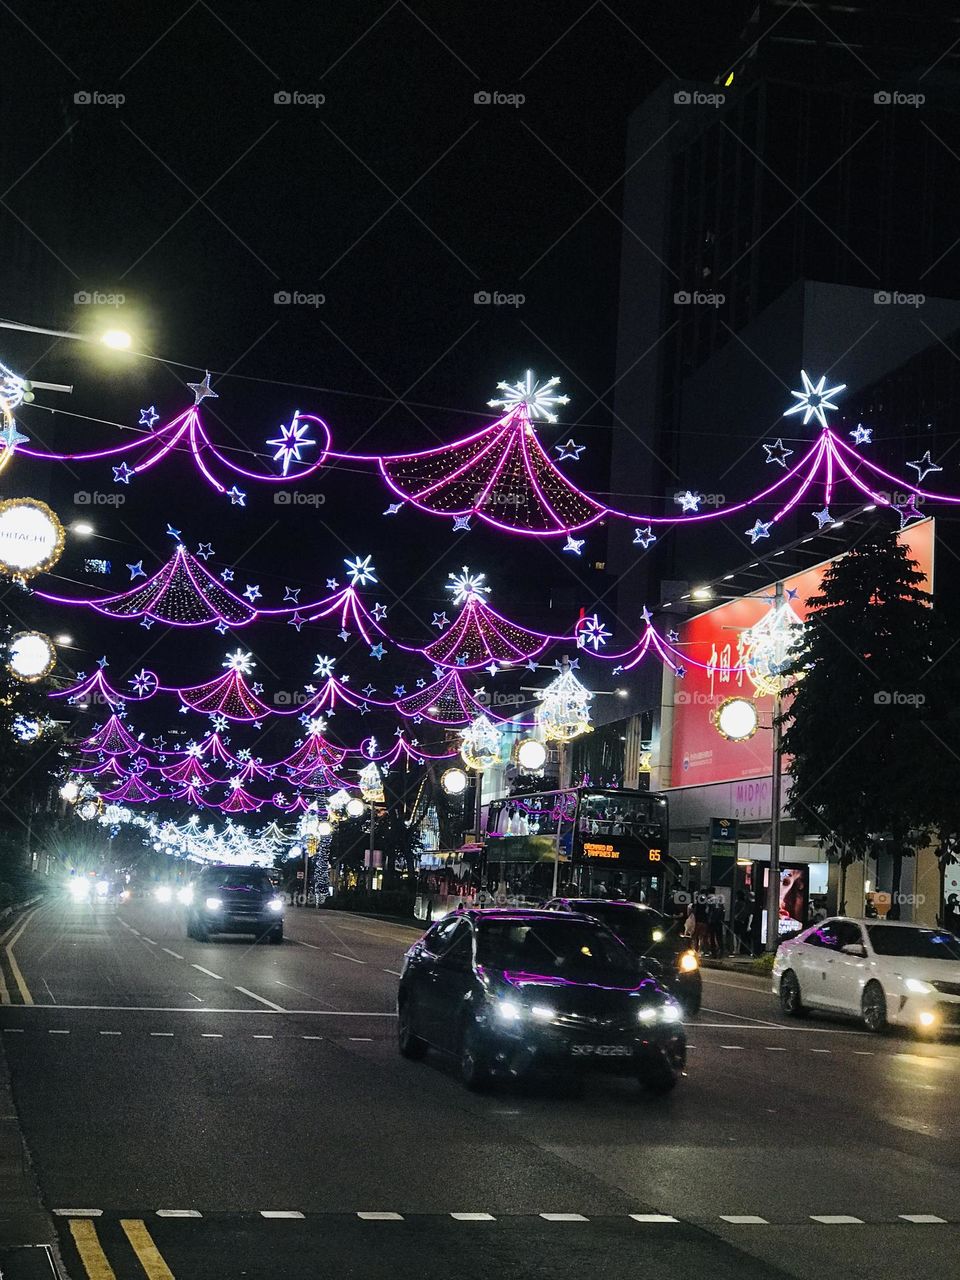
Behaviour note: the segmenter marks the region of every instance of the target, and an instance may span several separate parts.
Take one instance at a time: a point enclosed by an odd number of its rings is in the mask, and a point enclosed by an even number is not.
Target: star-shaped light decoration
[[[288,620],[288,625],[291,625],[295,627],[299,633],[306,620],[298,611]]]
[[[484,668],[492,679],[494,677],[498,674],[499,669],[496,662],[492,661]]]
[[[179,544],[182,540],[181,530],[174,527],[168,522],[166,530],[166,535],[175,539]]]
[[[822,510],[814,512],[814,517],[817,521],[818,525],[818,530],[822,530],[825,527],[834,523],[834,518],[825,506]]]
[[[142,559],[134,564],[128,563],[126,566],[130,572],[130,580],[132,581],[141,576],[145,577],[147,576],[143,567],[143,562]]]
[[[257,599],[261,598],[261,592],[258,584],[248,584],[244,592],[244,596],[250,603],[254,603]]]
[[[332,676],[336,659],[325,655],[317,655],[313,673],[323,678],[327,678]]]
[[[607,629],[596,614],[585,617],[579,626],[577,633],[577,642],[580,647],[592,647],[596,653],[603,647],[612,636],[612,632]]]
[[[29,437],[23,433],[19,431],[15,422],[11,420],[0,434],[0,436],[6,449],[13,451],[20,444],[25,444],[29,442]]]
[[[102,670],[106,668],[109,665],[108,660],[104,654],[97,661],[97,666]]]
[[[449,620],[445,612],[438,613],[434,611],[431,625],[442,630],[444,628],[449,625]]]
[[[205,560],[206,561],[214,555],[214,550],[210,542],[200,543],[196,552],[196,556]]]
[[[295,604],[299,604],[299,595],[302,588],[292,589],[287,586],[284,590],[283,602],[291,602]]]
[[[341,641],[345,643],[350,637],[351,633],[344,627],[337,633]]]
[[[253,682],[251,686],[252,691],[255,695],[259,695],[263,693],[264,689],[264,685],[260,682]]]
[[[641,611],[641,619],[645,626],[649,626],[652,622],[653,614],[645,604]]]
[[[523,409],[530,420],[544,420],[551,423],[557,423],[557,415],[552,411],[557,407],[569,404],[569,397],[557,395],[553,388],[558,387],[560,380],[557,376],[540,383],[531,370],[527,370],[524,378],[513,384],[501,381],[496,385],[504,394],[502,398],[488,400],[489,407],[503,409],[508,413]]]
[[[830,388],[826,388],[826,375],[822,375],[816,384],[811,380],[805,371],[801,370],[803,390],[789,393],[798,401],[783,412],[785,417],[803,412],[803,425],[808,425],[812,417],[816,417],[822,428],[828,427],[825,410],[835,410],[839,407],[832,401],[832,397],[845,389],[846,384],[839,384]]]
[[[376,691],[376,687],[369,683],[362,691],[366,698],[370,698]]]
[[[308,733],[313,736],[322,734],[325,730],[327,726],[326,720],[322,717],[307,718],[306,725]]]
[[[290,425],[280,425],[280,437],[267,441],[268,446],[278,448],[272,459],[282,463],[282,475],[287,476],[291,462],[302,462],[300,450],[309,447],[315,447],[316,442],[308,436],[308,425],[299,421],[299,410],[295,410]]]
[[[370,583],[377,583],[375,568],[372,563],[372,556],[368,555],[362,558],[358,555],[352,560],[344,558],[344,562],[352,586],[364,586]]]
[[[680,639],[680,634],[676,629],[667,630],[667,639],[669,643],[674,644],[678,643]]]
[[[687,673],[685,668],[681,665],[674,668],[674,674],[677,679],[684,679]]]
[[[635,533],[633,541],[634,545],[640,545],[646,550],[657,540],[657,536],[652,531],[650,525],[643,527],[635,527]]]
[[[393,503],[389,504],[382,514],[385,516],[394,516],[399,512],[404,504],[402,503]]]
[[[563,546],[562,551],[580,556],[582,555],[582,550],[585,543],[585,539],[576,539],[568,533],[565,545]]]
[[[489,595],[491,588],[485,584],[485,573],[472,574],[467,566],[463,566],[460,574],[448,573],[448,582],[444,588],[453,592],[453,602],[458,605],[463,604],[471,600],[480,600],[485,595]]]
[[[782,439],[778,438],[773,444],[764,443],[763,448],[766,454],[766,463],[776,463],[786,468],[787,464],[787,458],[793,454],[794,450],[787,448],[783,443]]]
[[[231,505],[245,507],[246,493],[234,485],[231,489],[226,491],[226,496],[230,497]]]
[[[773,521],[765,523],[758,518],[753,526],[745,531],[751,540],[751,544],[755,544],[758,540],[770,537],[770,531]]]
[[[147,630],[151,629],[154,624],[154,620],[146,616],[141,619],[139,624],[142,628]]]
[[[134,677],[130,678],[130,683],[138,697],[143,697],[156,687],[157,683],[157,676],[151,671],[142,668]]]
[[[211,723],[213,730],[219,734],[224,732],[228,726],[228,722],[225,716],[218,714],[211,717]]]
[[[112,469],[115,483],[121,483],[125,485],[129,485],[130,479],[136,474],[135,470],[127,466],[125,461],[118,466],[113,466]]]
[[[211,376],[209,371],[205,371],[205,376],[201,383],[186,383],[187,387],[194,392],[195,397],[194,406],[199,405],[204,398],[219,398],[218,393],[214,392],[210,384],[210,380]]]
[[[454,517],[453,532],[462,531],[470,531],[470,514]]]
[[[698,493],[693,493],[688,489],[682,493],[679,493],[674,496],[674,501],[680,505],[683,512],[698,511],[702,496]]]
[[[378,661],[381,661],[384,656],[386,651],[384,645],[381,643],[370,647],[370,656],[374,658]]]
[[[214,628],[220,636],[225,635],[228,629],[228,625],[222,620],[216,624]]]
[[[918,484],[922,483],[926,475],[937,472],[941,472],[943,468],[932,461],[930,450],[927,450],[921,459],[907,462],[907,465],[916,470],[918,474]]]
[[[406,692],[405,685],[399,684],[394,687],[394,695],[398,698],[402,698]]]
[[[572,437],[566,442],[557,444],[553,447],[558,451],[558,461],[568,460],[579,461],[580,454],[586,450],[586,445],[576,444]]]
[[[222,667],[235,671],[243,675],[250,675],[255,665],[251,653],[238,648],[234,653],[226,655],[226,660],[222,663]]]
[[[153,426],[160,416],[157,411],[155,405],[150,405],[149,407],[140,409],[139,425],[152,429]]]
[[[371,614],[374,619],[379,622],[385,619],[388,611],[387,607],[381,603],[377,602],[371,607]]]
[[[872,436],[873,428],[864,427],[862,424],[858,424],[856,428],[849,433],[855,445],[872,444]]]
[[[226,583],[232,582],[234,579],[234,570],[228,568],[223,570],[220,576],[222,581]]]
[[[909,500],[905,503],[897,505],[895,508],[900,520],[900,528],[902,529],[915,520],[920,520],[924,519],[923,513],[919,511],[916,505],[916,496],[911,494]]]

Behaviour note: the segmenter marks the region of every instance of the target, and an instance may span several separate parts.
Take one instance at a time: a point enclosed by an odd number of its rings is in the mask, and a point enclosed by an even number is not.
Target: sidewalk
[[[41,1208],[38,1189],[21,1135],[10,1086],[10,1079],[2,1041],[0,1041],[0,1258],[6,1260],[2,1251],[12,1247],[53,1243],[56,1237],[48,1216]],[[4,1266],[0,1274],[9,1274]]]

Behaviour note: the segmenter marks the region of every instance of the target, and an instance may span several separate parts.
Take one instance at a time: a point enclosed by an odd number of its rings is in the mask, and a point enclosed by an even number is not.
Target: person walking
[[[692,908],[695,924],[693,937],[695,949],[702,953],[710,944],[710,926],[708,894],[712,894],[712,888],[706,895],[698,891],[695,896]]]
[[[732,925],[736,942],[737,953],[752,955],[753,950],[751,933],[750,929],[753,912],[753,905],[743,890],[738,890],[735,897],[735,902],[732,914]]]
[[[709,891],[710,899],[708,907],[709,940],[712,953],[715,958],[722,958],[724,951],[724,939],[723,935],[725,920],[725,900],[712,886]]]

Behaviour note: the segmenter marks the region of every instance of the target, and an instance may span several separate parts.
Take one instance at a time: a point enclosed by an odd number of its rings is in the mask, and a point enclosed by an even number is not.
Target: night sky
[[[123,325],[150,358],[108,356],[78,343],[1,333],[0,355],[28,377],[76,385],[70,397],[38,392],[37,402],[78,416],[23,409],[21,423],[37,442],[58,449],[107,447],[124,435],[89,419],[135,425],[145,404],[171,418],[193,400],[183,385],[209,367],[220,398],[202,407],[216,441],[260,450],[297,407],[327,420],[336,448],[379,453],[424,448],[467,434],[494,416],[485,406],[500,378],[559,375],[571,402],[560,425],[540,432],[547,449],[572,434],[589,447],[568,473],[589,492],[608,491],[609,412],[600,401],[613,383],[625,132],[630,111],[665,77],[712,79],[724,65],[751,4],[388,4],[32,4],[14,0],[0,12],[5,52],[0,180],[4,317],[79,332]],[[372,553],[381,585],[366,597],[389,605],[388,628],[409,641],[427,642],[432,611],[448,607],[445,577],[465,564],[488,575],[493,606],[522,623],[562,631],[610,589],[602,528],[590,532],[582,559],[480,528],[454,535],[451,522],[412,513],[382,517],[391,496],[373,470],[331,469],[304,486],[322,506],[277,506],[268,487],[249,484],[243,510],[212,493],[187,460],[177,457],[122,488],[104,463],[52,467],[20,461],[5,490],[49,498],[65,522],[89,517],[101,537],[71,545],[45,589],[65,594],[127,589],[129,561],[154,571],[173,550],[169,521],[191,548],[212,541],[211,569],[236,568],[236,584],[259,583],[266,603],[280,603],[285,585],[301,586],[304,600],[321,596],[328,576],[344,582],[343,557]],[[268,692],[303,685],[317,652],[337,655],[339,671],[387,690],[429,670],[396,658],[378,666],[355,641],[277,624],[222,638],[207,630],[171,636],[73,611],[67,618],[7,593],[16,617],[77,637],[74,666],[86,670],[105,652],[115,685],[146,663],[168,684],[216,676],[226,649],[251,648]],[[523,296],[521,305],[476,305],[480,290]],[[117,308],[74,303],[78,292],[124,296]],[[124,497],[123,506],[73,503],[79,491]],[[323,295],[322,305],[277,305],[277,293]],[[109,578],[84,572],[85,557],[110,558]],[[474,102],[478,93],[524,96],[521,104]],[[275,101],[278,94],[325,97],[322,104]],[[124,95],[122,103],[76,101],[76,95]]]

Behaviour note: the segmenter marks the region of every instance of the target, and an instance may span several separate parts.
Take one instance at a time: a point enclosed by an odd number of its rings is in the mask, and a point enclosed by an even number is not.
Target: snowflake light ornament
[[[308,437],[308,425],[300,422],[299,409],[294,412],[290,425],[280,425],[280,437],[266,441],[269,447],[277,446],[277,451],[273,456],[273,461],[282,462],[282,475],[287,476],[291,462],[302,462],[301,449],[315,446],[316,441]]]
[[[250,675],[255,665],[252,657],[252,653],[244,651],[238,648],[233,654],[227,654],[226,659],[222,664],[223,668],[231,670],[243,675]]]
[[[321,655],[317,655],[313,673],[323,678],[327,678],[332,676],[336,659],[332,657]]]
[[[471,600],[479,600],[484,595],[490,595],[490,587],[485,585],[485,573],[472,574],[467,566],[463,566],[461,573],[457,575],[452,572],[448,574],[449,581],[445,588],[453,593],[453,602],[458,605],[463,604]]]
[[[344,558],[344,562],[352,586],[364,586],[370,583],[377,583],[375,568],[372,563],[372,556],[368,555],[363,558],[357,556],[352,560]]]
[[[556,377],[551,378],[542,383],[536,379],[532,371],[527,369],[524,379],[512,384],[502,381],[498,383],[498,389],[504,393],[503,397],[487,401],[490,407],[504,409],[508,414],[522,409],[530,420],[542,420],[552,423],[557,423],[557,415],[551,410],[569,403],[569,397],[557,395],[553,389],[559,385],[560,378]]]
[[[832,397],[845,389],[846,384],[839,384],[830,388],[826,388],[826,375],[822,375],[815,384],[805,371],[801,370],[803,390],[789,393],[798,401],[786,410],[783,416],[789,416],[803,412],[803,425],[807,425],[814,416],[823,428],[828,427],[825,410],[835,410],[839,407],[832,401]]]
[[[612,634],[599,619],[598,615],[594,614],[586,617],[579,624],[577,632],[577,643],[579,647],[592,647],[596,652],[606,644],[607,640],[611,638]]]

